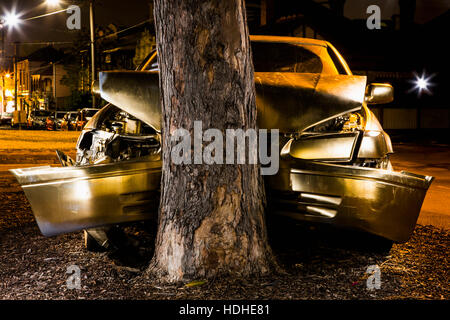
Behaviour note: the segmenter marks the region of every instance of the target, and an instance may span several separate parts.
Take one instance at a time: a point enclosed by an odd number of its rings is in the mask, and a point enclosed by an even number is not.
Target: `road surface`
[[[435,178],[428,191],[419,216],[418,223],[424,225],[432,225],[441,228],[450,229],[450,146],[446,145],[435,145],[421,146],[414,144],[398,144],[393,146],[395,152],[391,157],[392,165],[397,172],[402,170],[424,175],[434,176]]]

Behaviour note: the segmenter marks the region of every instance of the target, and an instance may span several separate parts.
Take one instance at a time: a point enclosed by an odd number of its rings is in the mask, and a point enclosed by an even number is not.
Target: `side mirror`
[[[99,80],[95,80],[92,85],[92,93],[100,95],[100,87]]]
[[[371,83],[366,87],[365,98],[366,103],[371,104],[383,104],[392,102],[394,99],[394,92],[393,88],[390,84],[384,83]]]

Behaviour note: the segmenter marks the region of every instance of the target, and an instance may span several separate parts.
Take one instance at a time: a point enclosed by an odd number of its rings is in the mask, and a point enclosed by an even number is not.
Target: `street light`
[[[7,13],[4,18],[4,22],[5,26],[8,26],[13,27],[17,26],[20,22],[19,16],[17,15],[13,12],[9,13]]]
[[[421,90],[427,90],[429,83],[428,85],[428,80],[424,78],[421,77],[416,80],[416,84],[420,91]]]
[[[419,97],[424,92],[428,94],[432,94],[432,93],[430,89],[433,85],[434,84],[430,81],[434,76],[434,74],[427,76],[425,72],[424,71],[420,77],[417,73],[414,74],[415,78],[413,81],[414,85],[414,87],[409,91],[417,90]]]
[[[47,0],[46,3],[50,6],[58,6],[60,2],[59,0]]]

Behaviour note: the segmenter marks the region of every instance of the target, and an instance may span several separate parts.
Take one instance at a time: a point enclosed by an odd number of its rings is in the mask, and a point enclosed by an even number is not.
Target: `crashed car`
[[[433,178],[410,173],[393,171],[389,157],[393,152],[391,140],[367,105],[393,101],[393,88],[388,84],[366,84],[366,77],[353,75],[344,59],[330,43],[318,40],[288,37],[251,36],[254,64],[259,128],[280,130],[280,168],[277,174],[265,177],[265,185],[269,198],[270,212],[301,220],[325,223],[364,231],[397,242],[407,241],[413,232],[424,198]],[[136,71],[113,71],[100,73],[100,92],[102,97],[110,103],[103,108],[87,123],[78,140],[76,160],[58,152],[63,167],[42,167],[11,170],[22,186],[31,205],[41,232],[47,236],[96,227],[146,219],[156,215],[159,203],[161,172],[161,113],[157,55],[154,51]]]

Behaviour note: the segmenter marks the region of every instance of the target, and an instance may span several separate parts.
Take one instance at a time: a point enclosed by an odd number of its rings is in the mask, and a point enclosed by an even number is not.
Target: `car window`
[[[302,46],[294,44],[270,42],[252,42],[251,45],[255,72],[283,72],[306,73],[321,73],[323,68],[322,62],[319,56],[307,48],[307,46]]]
[[[339,74],[347,75],[347,72],[342,64],[339,59],[330,47],[328,47],[327,50],[327,52],[334,64]]]
[[[306,45],[302,46],[300,45],[285,43],[261,42],[251,41],[252,48],[253,60],[255,72],[285,72],[308,73],[321,73],[323,69],[323,64],[321,59],[317,53],[316,54],[318,48],[310,48]],[[158,63],[157,56],[153,51],[144,61],[141,66],[141,70],[152,71],[158,71]],[[325,50],[325,48],[320,48]]]

